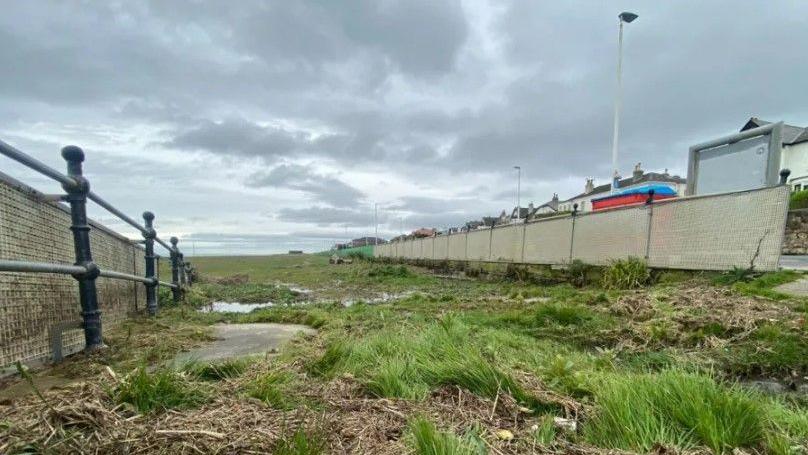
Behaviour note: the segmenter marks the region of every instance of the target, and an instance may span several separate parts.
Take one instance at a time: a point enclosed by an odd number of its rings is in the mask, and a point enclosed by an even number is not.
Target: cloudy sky
[[[546,202],[556,191],[563,199],[582,191],[585,177],[608,181],[616,63],[617,13],[631,9],[641,17],[626,27],[620,167],[626,175],[637,161],[646,169],[685,173],[687,146],[738,130],[750,116],[808,126],[808,58],[808,4],[800,1],[672,1],[668,2],[379,0],[131,2],[31,2],[3,0],[0,21],[0,138],[60,170],[65,167],[58,150],[67,143],[82,146],[87,154],[86,171],[95,191],[132,215],[154,210],[159,233],[179,235],[188,252],[193,244],[197,254],[273,253],[294,248],[315,251],[337,240],[373,233],[373,204],[378,204],[379,233],[386,237],[422,226],[444,227],[514,207],[516,200],[515,164],[523,167],[522,204]],[[55,184],[4,158],[0,169],[46,192],[59,191]],[[135,234],[101,209],[93,209],[92,216],[130,236]]]

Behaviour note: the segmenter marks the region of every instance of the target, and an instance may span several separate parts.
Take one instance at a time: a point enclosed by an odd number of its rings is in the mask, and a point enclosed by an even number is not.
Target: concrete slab
[[[775,291],[790,295],[795,296],[803,297],[808,296],[808,278],[801,278],[801,279],[791,282],[783,284],[774,288]]]
[[[209,345],[179,354],[174,360],[178,364],[190,361],[210,361],[256,354],[262,354],[279,349],[281,345],[300,332],[307,334],[313,334],[317,331],[304,325],[265,323],[254,323],[250,324],[220,324],[214,326],[215,335],[218,339]]]

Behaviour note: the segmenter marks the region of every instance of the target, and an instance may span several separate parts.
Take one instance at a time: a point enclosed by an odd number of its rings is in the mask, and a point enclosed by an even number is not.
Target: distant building
[[[299,255],[303,254],[303,251],[301,250],[290,250],[289,249],[288,254],[293,255]]]
[[[362,238],[353,239],[350,243],[350,247],[356,247],[372,245],[377,245],[388,243],[384,239],[380,238],[372,237],[360,237]]]
[[[782,149],[780,163],[780,170],[788,168],[791,172],[788,182],[794,191],[805,190],[808,186],[808,127],[803,128],[791,125],[784,124],[782,132]],[[743,131],[767,125],[773,122],[765,121],[755,117],[751,117],[739,131]]]
[[[624,190],[640,186],[651,185],[660,185],[667,186],[674,190],[679,195],[684,195],[686,184],[686,179],[679,176],[668,174],[667,170],[662,173],[651,172],[645,173],[641,168],[641,164],[637,163],[631,177],[620,179],[618,185],[618,190]],[[591,200],[597,198],[606,196],[611,193],[611,183],[595,186],[592,178],[586,179],[584,192],[566,200],[559,202],[557,210],[563,212],[572,211],[575,203],[578,203],[578,212],[588,212],[592,210]]]
[[[419,238],[430,237],[435,236],[437,231],[433,228],[421,228],[412,232],[412,234],[415,238]]]

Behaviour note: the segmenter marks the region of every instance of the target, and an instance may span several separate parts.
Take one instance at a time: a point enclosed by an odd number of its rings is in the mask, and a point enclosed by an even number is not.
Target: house
[[[553,198],[549,201],[541,205],[530,211],[529,218],[535,218],[540,215],[547,215],[554,214],[559,212],[559,198],[557,193],[553,193]]]
[[[350,243],[350,247],[358,247],[362,246],[382,244],[387,243],[384,239],[373,237],[360,237],[362,238],[353,239]]]
[[[808,127],[800,127],[784,124],[782,131],[782,147],[780,165],[780,170],[788,168],[791,172],[788,182],[794,191],[805,190],[808,186]],[[744,131],[770,124],[771,122],[765,121],[755,117],[751,117],[744,125],[740,131]]]
[[[662,185],[667,186],[674,190],[678,195],[683,195],[686,187],[686,179],[675,175],[670,175],[666,169],[663,173],[651,172],[645,173],[641,167],[641,163],[637,163],[631,175],[633,176],[618,180],[618,190],[623,190],[646,185]],[[564,201],[560,201],[557,210],[561,212],[573,211],[574,206],[577,202],[579,212],[588,212],[592,210],[592,205],[591,200],[597,198],[606,196],[611,193],[611,183],[595,186],[593,178],[587,178],[585,185],[584,192],[577,195]]]
[[[523,220],[529,216],[531,210],[533,205],[531,202],[528,207],[514,207],[512,211],[510,216],[510,220],[518,221],[519,220]],[[518,214],[517,212],[518,209]]]
[[[418,238],[431,237],[436,235],[436,229],[432,228],[421,228],[414,231],[413,231],[412,235],[416,238]]]

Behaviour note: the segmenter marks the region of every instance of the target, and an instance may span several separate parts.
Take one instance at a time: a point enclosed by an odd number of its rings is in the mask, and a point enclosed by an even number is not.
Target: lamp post
[[[374,245],[378,245],[378,219],[377,215],[378,207],[378,203],[374,203],[374,222],[375,226],[374,235]]]
[[[514,166],[514,169],[516,169],[518,173],[517,182],[517,219],[521,218],[520,217],[520,193],[521,187],[520,189],[521,183],[521,167],[519,166]]]
[[[613,179],[612,184],[612,192],[617,191],[619,174],[618,169],[618,154],[619,132],[619,123],[622,104],[622,57],[623,35],[623,27],[624,23],[630,23],[637,19],[639,15],[629,12],[623,12],[618,15],[619,23],[618,48],[617,75],[617,82],[613,131],[612,156]]]

